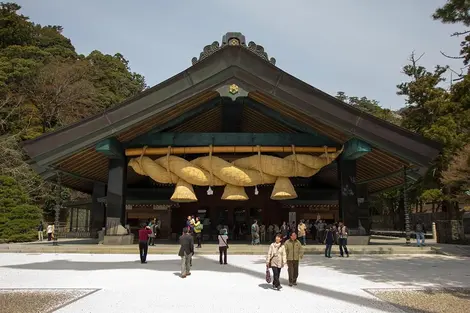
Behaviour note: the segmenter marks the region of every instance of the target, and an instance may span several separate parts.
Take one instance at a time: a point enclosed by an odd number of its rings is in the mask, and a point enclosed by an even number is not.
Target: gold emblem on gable
[[[239,91],[239,87],[235,84],[233,84],[229,86],[229,93],[233,95],[238,93]]]

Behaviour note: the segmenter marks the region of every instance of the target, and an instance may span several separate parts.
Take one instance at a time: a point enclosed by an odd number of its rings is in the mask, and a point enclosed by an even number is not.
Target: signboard
[[[297,224],[296,213],[297,212],[289,212],[289,224],[292,224],[292,222],[296,222]]]

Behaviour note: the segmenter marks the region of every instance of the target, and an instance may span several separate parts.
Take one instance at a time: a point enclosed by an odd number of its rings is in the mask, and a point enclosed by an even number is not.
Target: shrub
[[[11,242],[30,241],[35,239],[37,233],[36,229],[42,217],[42,212],[39,207],[29,204],[28,196],[18,183],[11,177],[6,176],[0,176],[0,241]]]

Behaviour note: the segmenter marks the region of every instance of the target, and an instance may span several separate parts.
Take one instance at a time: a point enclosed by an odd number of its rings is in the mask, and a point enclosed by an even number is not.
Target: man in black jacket
[[[194,240],[189,231],[189,227],[184,227],[182,237],[181,235],[179,239],[180,245],[180,249],[178,255],[182,258],[181,269],[181,278],[185,278],[190,275],[191,275],[190,270],[191,263],[191,259],[194,253]]]

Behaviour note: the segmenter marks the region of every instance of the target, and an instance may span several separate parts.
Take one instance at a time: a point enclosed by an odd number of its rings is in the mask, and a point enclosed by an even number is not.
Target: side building
[[[274,58],[269,58],[263,47],[251,42],[247,44],[242,33],[227,33],[222,40],[205,47],[199,58],[192,58],[193,65],[182,72],[101,114],[23,143],[23,147],[36,171],[47,180],[59,180],[63,185],[92,195],[90,226],[93,232],[114,225],[137,227],[139,221],[157,217],[162,222],[162,237],[176,236],[184,225],[187,215],[198,215],[203,219],[205,236],[214,234],[217,224],[227,225],[243,239],[246,227],[256,219],[267,225],[292,220],[321,218],[329,222],[343,220],[353,234],[367,232],[370,226],[368,200],[371,194],[403,185],[404,178],[419,179],[439,153],[439,144],[361,111],[311,86],[276,67]]]

